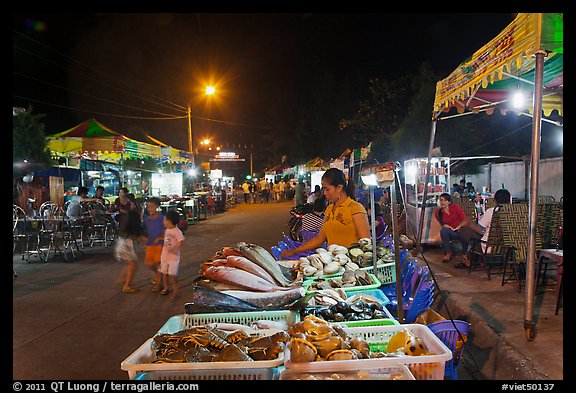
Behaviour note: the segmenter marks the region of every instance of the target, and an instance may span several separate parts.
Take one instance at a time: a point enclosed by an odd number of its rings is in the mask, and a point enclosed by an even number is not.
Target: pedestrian
[[[160,207],[160,199],[156,197],[152,197],[146,201],[146,209],[149,214],[145,216],[143,221],[147,236],[146,245],[145,265],[148,266],[153,273],[153,277],[151,281],[152,285],[152,291],[156,292],[160,290],[160,280],[163,276],[159,270],[164,238],[164,216],[161,212]]]
[[[448,263],[452,256],[451,240],[460,240],[462,244],[462,248],[465,254],[468,247],[468,243],[465,237],[458,233],[460,229],[468,225],[469,220],[460,206],[451,202],[451,197],[449,193],[441,193],[439,200],[440,207],[434,212],[434,216],[441,225],[440,234],[444,253],[443,262]]]
[[[330,245],[335,244],[348,247],[362,238],[370,238],[370,234],[367,213],[363,205],[355,200],[356,192],[355,194],[356,187],[352,179],[347,180],[343,172],[336,168],[330,168],[323,174],[321,183],[323,188],[325,197],[330,203],[324,213],[324,221],[321,229],[317,236],[297,247],[293,249],[283,251],[281,255],[281,259],[285,259],[293,255],[318,248],[325,242]]]
[[[282,178],[279,183],[279,187],[280,195],[282,199],[287,199],[286,196],[286,183],[283,178]]]
[[[280,189],[280,185],[278,181],[276,182],[275,182],[272,188],[275,202],[278,203],[280,202],[280,193],[281,193]]]
[[[304,205],[306,202],[305,185],[304,183],[301,179],[296,185],[294,189],[294,197],[295,205],[297,206]]]
[[[127,293],[133,293],[139,290],[132,287],[132,280],[138,268],[138,259],[135,250],[135,246],[134,242],[141,243],[145,242],[144,229],[137,211],[131,209],[126,215],[119,228],[118,235],[114,249],[114,255],[116,259],[126,264],[125,265],[121,276],[124,280],[122,292]]]
[[[251,202],[252,204],[256,203],[256,185],[254,181],[251,181],[250,184],[250,196]]]
[[[171,299],[176,296],[178,288],[177,277],[180,260],[181,246],[182,242],[185,238],[182,232],[177,226],[180,219],[179,213],[174,210],[168,210],[165,214],[163,219],[164,227],[164,242],[161,255],[160,271],[163,275],[163,288],[159,294],[166,295],[170,292],[169,281],[172,288],[172,292]]]
[[[306,203],[309,204],[315,203],[314,202],[314,201],[320,198],[322,194],[321,188],[320,185],[316,185],[315,188],[314,192],[311,193],[310,196],[308,196]]]
[[[250,195],[250,185],[248,181],[246,180],[242,185],[242,189],[244,197],[245,204],[249,203],[248,202],[248,199]]]
[[[269,186],[268,182],[264,179],[266,178],[262,178],[259,183],[260,192],[261,198],[261,203],[265,203],[264,202],[265,199],[267,204],[268,202],[269,189],[268,191]]]
[[[116,199],[113,205],[111,205],[111,211],[115,211],[118,212],[116,219],[119,225],[125,220],[128,212],[135,207],[133,202],[128,198],[129,191],[126,187],[122,187],[119,191],[119,195]]]

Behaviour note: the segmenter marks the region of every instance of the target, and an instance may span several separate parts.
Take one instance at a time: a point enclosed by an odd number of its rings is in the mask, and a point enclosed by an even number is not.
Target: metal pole
[[[195,164],[195,158],[193,149],[192,128],[191,108],[189,104],[187,109],[188,125],[188,145],[189,151],[192,156],[192,165],[194,168]]]
[[[437,121],[435,117],[433,123],[432,123],[428,154],[426,166],[426,173],[424,185],[423,196],[422,200],[421,213],[419,223],[417,240],[417,244],[419,248],[419,252],[421,252],[420,246],[421,242],[422,235],[424,223],[426,203],[430,170],[432,152],[434,144]],[[418,191],[416,189],[416,194]]]
[[[368,186],[370,197],[371,221],[371,233],[373,250],[372,254],[373,264],[373,270],[374,274],[378,277],[377,272],[377,255],[375,223],[375,194],[374,190],[375,186]]]
[[[533,341],[536,335],[536,327],[533,319],[534,297],[535,285],[534,281],[536,248],[535,242],[536,232],[536,223],[538,196],[538,184],[540,147],[541,137],[541,123],[543,80],[543,74],[545,51],[539,50],[535,55],[536,59],[535,72],[535,78],[533,106],[532,143],[530,188],[529,203],[529,220],[528,255],[526,277],[526,298],[524,318],[524,328],[527,341]]]
[[[396,272],[396,288],[398,321],[402,324],[404,321],[402,299],[402,286],[400,262],[400,252],[398,226],[398,210],[396,192],[396,187],[397,171],[395,166],[394,173],[394,178],[390,188],[392,211],[392,226],[394,249]]]

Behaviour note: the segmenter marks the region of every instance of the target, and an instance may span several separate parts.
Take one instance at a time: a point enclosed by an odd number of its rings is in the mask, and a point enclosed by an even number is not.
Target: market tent
[[[544,65],[542,82],[543,90],[542,108],[545,116],[549,116],[556,110],[561,117],[563,113],[563,14],[520,13],[503,31],[462,63],[447,77],[437,83],[434,105],[434,112],[447,112],[454,108],[460,113],[467,111],[477,112],[482,109],[491,114],[496,106],[508,109],[503,104],[507,103],[518,90],[526,92],[532,90],[535,82],[535,53],[542,49],[547,55]],[[527,110],[532,114],[532,107]]]
[[[160,146],[138,141],[125,136],[120,133],[109,128],[94,119],[89,119],[65,131],[59,133],[48,135],[48,147],[56,156],[64,156],[76,158],[88,158],[114,162],[118,162],[123,158],[161,158],[162,155]]]
[[[519,13],[516,17],[503,31],[464,62],[446,78],[437,83],[429,148],[425,183],[429,181],[430,165],[438,120],[450,118],[439,116],[454,107],[460,107],[461,116],[467,109],[471,113],[491,110],[510,100],[510,96],[523,85],[521,90],[530,90],[533,95],[531,113],[518,112],[532,117],[532,142],[530,166],[530,180],[528,234],[528,257],[526,269],[526,294],[524,318],[524,327],[527,340],[532,341],[536,334],[535,323],[533,319],[535,260],[536,214],[538,198],[538,168],[540,148],[542,113],[549,116],[554,109],[562,116],[563,95],[563,13]],[[422,223],[426,203],[423,202],[421,220],[417,240],[420,244]],[[422,198],[427,199],[427,187]]]

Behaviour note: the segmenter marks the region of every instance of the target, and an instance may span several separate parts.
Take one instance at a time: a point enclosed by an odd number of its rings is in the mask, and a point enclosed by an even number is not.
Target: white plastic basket
[[[405,364],[417,380],[444,380],[445,363],[452,358],[452,352],[426,325],[416,324],[404,324],[399,325],[352,327],[344,327],[348,337],[358,337],[369,343],[387,343],[394,334],[406,329],[417,337],[421,338],[428,349],[433,355],[391,357],[387,358],[355,359],[357,360],[320,361],[300,363],[290,362],[290,351],[286,346],[284,357],[284,366],[294,371],[307,372],[315,372],[353,370],[366,367],[373,368],[385,367],[398,364]]]
[[[264,368],[262,369],[223,369],[199,370],[177,371],[151,371],[137,374],[134,380],[168,380],[172,381],[185,380],[216,380],[220,381],[229,380],[278,380],[279,376],[279,372],[278,368]]]
[[[390,379],[390,373],[399,373],[401,378],[395,378],[401,380],[415,380],[415,378],[408,368],[407,366],[400,364],[383,367],[373,368],[372,366],[354,369],[356,370],[315,372],[311,373],[298,371],[294,371],[293,369],[285,369],[280,374],[280,380],[317,380],[334,379],[334,373],[338,374],[337,379],[348,380],[383,380]]]
[[[259,361],[218,362],[176,363],[150,363],[156,359],[155,351],[152,346],[153,338],[150,338],[121,363],[121,369],[128,372],[130,379],[134,379],[138,373],[147,372],[189,371],[193,370],[205,376],[213,370],[223,369],[230,370],[227,375],[236,375],[234,370],[249,369],[261,369],[277,367],[283,363],[283,351],[275,360]],[[211,323],[234,323],[248,325],[259,320],[286,321],[289,326],[299,321],[299,313],[292,310],[268,310],[270,311],[223,313],[195,314],[182,314],[171,317],[160,329],[156,334],[172,334],[182,330]],[[260,329],[252,332],[261,337],[273,334],[279,330],[275,329]],[[239,374],[245,375],[244,371]]]
[[[249,325],[260,320],[286,321],[289,327],[299,321],[300,317],[298,312],[293,310],[268,310],[266,311],[242,312],[214,313],[192,314],[181,314],[171,317],[161,328],[158,332],[159,335],[165,333],[170,334],[196,326],[200,326],[212,323],[229,323]]]
[[[388,263],[377,264],[376,268],[377,273],[376,274],[382,285],[386,285],[391,284],[396,282],[396,267],[395,262],[386,262]],[[369,272],[369,273],[373,273],[373,266],[364,267],[359,270],[365,270]]]

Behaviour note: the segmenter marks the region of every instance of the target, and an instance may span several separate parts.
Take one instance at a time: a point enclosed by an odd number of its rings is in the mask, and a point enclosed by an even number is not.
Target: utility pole
[[[251,143],[250,152],[250,176],[253,176],[253,146]]]
[[[192,166],[195,167],[195,159],[193,150],[192,131],[192,130],[191,108],[189,104],[187,109],[188,125],[188,145],[189,151],[192,157]]]

